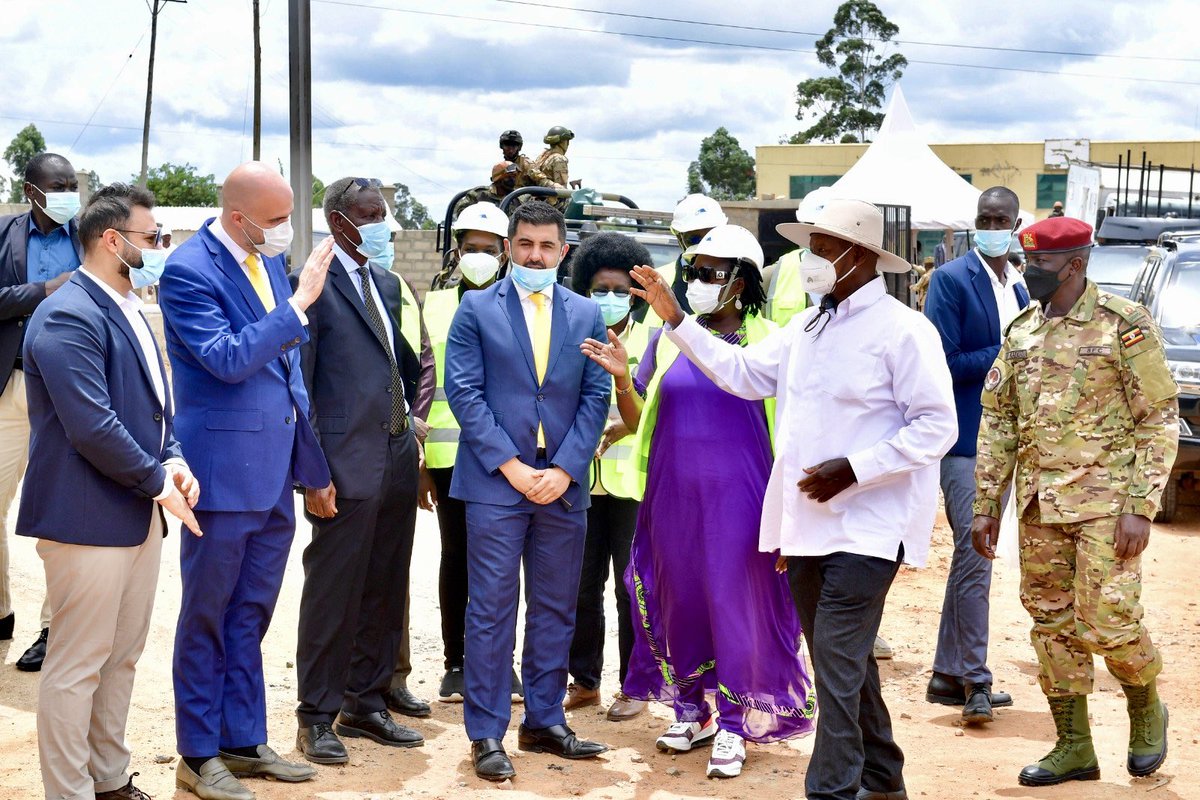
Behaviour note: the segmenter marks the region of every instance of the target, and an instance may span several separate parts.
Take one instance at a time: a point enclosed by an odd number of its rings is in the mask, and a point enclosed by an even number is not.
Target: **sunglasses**
[[[689,283],[697,279],[704,283],[712,284],[726,282],[732,273],[727,270],[708,267],[697,267],[688,265],[683,267],[682,273],[685,281]]]
[[[382,188],[383,184],[381,180],[377,178],[365,178],[357,177],[352,179],[351,183],[347,184],[339,195],[339,198],[349,192],[351,186],[356,186],[359,190],[370,189],[378,190]]]
[[[163,237],[162,228],[162,224],[157,224],[155,231],[149,231],[122,229],[113,229],[119,232],[147,236],[153,236],[153,247],[156,249],[161,246]]]
[[[598,298],[612,296],[619,300],[624,300],[630,298],[630,292],[622,290],[595,290],[590,293],[593,298]]]

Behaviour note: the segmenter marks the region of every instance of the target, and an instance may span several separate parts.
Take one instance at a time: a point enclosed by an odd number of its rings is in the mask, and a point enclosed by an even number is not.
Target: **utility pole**
[[[312,246],[312,165],[310,0],[289,0],[289,69],[290,99],[290,180],[293,192],[294,212],[292,216],[294,235],[291,254],[293,267],[303,265]]]
[[[260,34],[260,0],[253,0],[252,4],[253,12],[253,50],[254,66],[253,135],[252,158],[256,161],[260,160],[261,150],[261,57]]]
[[[166,4],[171,2],[186,3],[188,0],[149,0],[151,7],[152,22],[146,97],[142,147],[141,166],[139,185],[145,187],[147,183],[148,163],[148,151],[152,102],[152,92],[156,45],[157,23],[159,13],[165,8]]]

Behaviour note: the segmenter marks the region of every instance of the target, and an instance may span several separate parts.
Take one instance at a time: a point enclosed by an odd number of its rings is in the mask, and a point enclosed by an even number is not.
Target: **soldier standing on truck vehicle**
[[[553,126],[547,133],[543,140],[547,147],[534,163],[535,167],[543,173],[558,188],[579,187],[580,181],[571,182],[569,178],[569,164],[566,154],[569,145],[575,134],[570,130],[562,126]]]
[[[503,164],[507,164],[506,173],[511,176],[510,188],[498,195],[503,198],[514,187],[518,189],[530,186],[539,186],[549,188],[562,189],[566,188],[565,180],[561,185],[552,180],[536,166],[534,162],[521,152],[524,143],[521,134],[515,130],[507,130],[500,135],[499,143],[504,159]],[[496,180],[496,167],[493,167],[493,184]]]

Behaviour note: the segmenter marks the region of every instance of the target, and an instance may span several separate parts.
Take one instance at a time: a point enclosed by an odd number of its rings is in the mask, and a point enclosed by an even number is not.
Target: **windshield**
[[[677,245],[671,244],[666,244],[648,243],[644,245],[651,254],[654,266],[663,266],[674,262],[678,257],[681,251]]]
[[[1093,247],[1087,266],[1087,276],[1093,281],[1100,284],[1117,284],[1131,286],[1144,259],[1148,248],[1140,247]]]
[[[1162,328],[1193,328],[1200,327],[1200,261],[1177,261],[1175,274],[1171,283],[1163,293],[1160,302],[1161,313],[1159,323]]]

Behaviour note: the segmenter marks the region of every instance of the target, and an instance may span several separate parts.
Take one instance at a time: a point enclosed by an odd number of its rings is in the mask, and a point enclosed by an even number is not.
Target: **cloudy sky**
[[[654,4],[629,0],[456,0],[451,4],[408,0],[312,0],[314,172],[327,182],[347,173],[403,182],[439,216],[453,192],[486,181],[500,130],[517,127],[533,157],[548,126],[565,124],[578,134],[569,153],[572,177],[603,190],[624,192],[645,207],[670,208],[686,189],[686,169],[704,136],[725,125],[750,152],[806,126],[794,119],[796,82],[827,73],[813,55],[814,39],[830,27],[837,0],[798,4],[764,0],[660,0]],[[900,31],[898,48],[911,62],[901,84],[919,126],[930,142],[1092,138],[1200,139],[1200,51],[1194,39],[1194,0],[976,2],[876,0]],[[110,182],[138,171],[150,28],[146,0],[47,0],[37,3],[7,3],[0,38],[6,65],[0,87],[0,145],[31,121],[43,131],[49,147]],[[188,162],[220,177],[251,154],[251,0],[191,0],[169,5],[160,17],[149,164]],[[288,159],[287,0],[263,0],[263,160]]]

